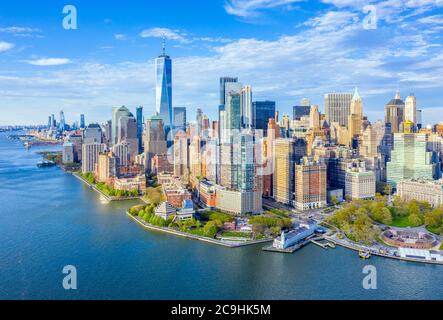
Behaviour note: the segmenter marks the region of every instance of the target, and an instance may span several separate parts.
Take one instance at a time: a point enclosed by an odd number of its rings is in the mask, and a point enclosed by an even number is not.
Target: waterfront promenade
[[[139,224],[145,228],[151,230],[165,233],[170,234],[177,236],[186,238],[205,242],[229,248],[236,248],[253,245],[265,243],[273,241],[272,239],[257,240],[243,241],[236,243],[237,242],[223,241],[219,240],[201,236],[188,233],[172,229],[171,228],[155,226],[144,221],[137,217],[132,216],[128,211],[126,214]]]
[[[110,201],[122,201],[135,200],[139,200],[142,198],[138,197],[113,197],[109,196],[104,193],[93,184],[86,180],[78,174],[74,172],[73,171],[72,175],[81,181],[86,184],[93,190],[101,195],[105,200]]]

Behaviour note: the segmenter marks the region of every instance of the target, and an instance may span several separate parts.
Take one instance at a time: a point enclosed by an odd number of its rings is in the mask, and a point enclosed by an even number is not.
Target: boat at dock
[[[368,259],[371,257],[370,252],[366,251],[359,251],[359,254],[360,258],[367,260]]]
[[[45,160],[43,161],[42,161],[38,163],[37,162],[37,167],[41,168],[52,167],[56,166],[56,163],[52,161],[49,161]]]

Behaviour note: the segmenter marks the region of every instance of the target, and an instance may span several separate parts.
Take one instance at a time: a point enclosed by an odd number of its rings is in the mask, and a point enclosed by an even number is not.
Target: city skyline
[[[48,115],[63,110],[68,122],[85,114],[96,122],[106,122],[109,108],[125,105],[134,110],[136,106],[143,105],[145,119],[155,111],[155,85],[154,60],[161,52],[161,37],[166,37],[169,54],[173,60],[174,76],[173,80],[174,106],[187,106],[189,119],[194,119],[195,109],[200,108],[212,119],[217,118],[219,99],[217,88],[218,79],[223,76],[238,77],[245,83],[252,86],[253,101],[269,100],[276,101],[276,108],[282,113],[292,114],[292,106],[297,105],[306,96],[324,112],[324,94],[336,92],[353,92],[354,87],[358,87],[364,101],[365,112],[371,121],[383,119],[384,107],[399,89],[402,99],[413,92],[417,98],[417,108],[423,110],[423,125],[438,122],[441,105],[443,54],[440,43],[443,29],[442,3],[438,1],[352,1],[255,1],[231,0],[200,4],[186,16],[179,14],[185,4],[176,3],[167,12],[164,5],[156,3],[136,3],[125,7],[115,4],[77,2],[78,30],[64,30],[62,26],[64,2],[56,1],[27,4],[27,13],[19,11],[21,6],[2,3],[0,11],[6,16],[0,26],[0,80],[3,90],[0,101],[2,108],[15,110],[0,119],[0,125],[19,124],[45,124]],[[369,3],[377,8],[377,29],[369,29],[363,25],[368,14],[363,12],[363,5]],[[154,15],[159,11],[168,13],[160,18]]]

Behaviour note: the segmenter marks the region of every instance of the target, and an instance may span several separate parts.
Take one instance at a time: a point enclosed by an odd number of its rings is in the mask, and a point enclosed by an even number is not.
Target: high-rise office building
[[[125,141],[113,145],[112,150],[115,156],[118,160],[118,165],[121,166],[128,166],[130,162],[130,149],[129,144]]]
[[[80,128],[83,129],[85,128],[85,116],[86,115],[82,114],[80,116]]]
[[[111,132],[112,140],[112,144],[114,144],[118,143],[118,134],[120,122],[120,118],[125,117],[133,117],[132,113],[129,110],[129,109],[124,106],[120,107],[117,107],[113,108],[112,115],[112,123],[111,121],[112,127],[112,134]]]
[[[117,133],[117,144],[123,142],[127,142],[129,146],[130,157],[131,161],[135,161],[135,157],[139,154],[139,144],[137,134],[138,134],[137,130],[137,120],[132,114],[128,116],[123,116],[119,118],[118,128]]]
[[[174,176],[180,177],[183,182],[188,183],[189,181],[189,141],[185,132],[180,131],[175,135],[174,140]]]
[[[238,132],[241,128],[241,97],[239,92],[233,91],[229,91],[227,94],[227,98],[225,107],[224,116],[223,122],[222,133],[223,143],[231,143],[232,139],[236,132]]]
[[[331,93],[325,95],[325,114],[327,123],[330,125],[334,122],[338,122],[340,126],[348,127],[348,116],[350,115],[351,103],[354,94],[348,93]]]
[[[372,125],[370,125],[366,127],[366,128],[363,132],[361,138],[361,142],[359,146],[359,152],[361,156],[369,158],[373,158],[378,156],[378,148],[380,140],[379,140],[378,136],[377,131],[373,129]]]
[[[275,101],[254,101],[252,107],[254,116],[253,117],[253,128],[257,130],[263,130],[263,136],[267,136],[267,131],[268,127],[269,119],[274,119],[276,110],[276,105]]]
[[[53,113],[51,116],[51,129],[54,129],[56,127],[56,123],[55,116]]]
[[[273,196],[276,201],[290,205],[293,205],[294,193],[294,179],[295,161],[294,140],[289,138],[281,138],[275,140],[274,149],[274,155]]]
[[[390,123],[392,133],[396,133],[400,132],[400,127],[402,123],[404,120],[404,115],[405,103],[401,99],[400,94],[401,93],[397,92],[394,99],[391,100],[385,107],[385,123]]]
[[[185,107],[174,107],[173,112],[173,124],[174,130],[178,131],[179,130],[185,131],[186,130],[187,116],[187,112]]]
[[[203,116],[203,112],[199,107],[196,112],[196,116],[197,130],[197,135],[200,136],[202,135],[202,126]]]
[[[391,160],[387,164],[387,182],[394,188],[396,188],[397,183],[405,179],[416,179],[420,178],[425,179],[436,179],[440,177],[439,167],[437,165],[437,155],[433,152],[428,151],[426,134],[404,133],[394,133],[394,147],[391,153]]]
[[[416,117],[417,128],[419,131],[422,127],[422,110],[417,110]]]
[[[74,153],[74,147],[73,143],[68,140],[66,140],[63,145],[62,156],[62,160],[64,164],[70,164],[75,162]]]
[[[141,153],[143,148],[142,138],[143,132],[143,108],[144,107],[140,106],[136,108],[136,113],[137,129],[138,149],[138,153]]]
[[[111,152],[101,152],[98,157],[96,169],[96,177],[98,181],[102,182],[109,183],[111,178],[116,178],[118,175],[118,160],[115,155]]]
[[[95,172],[96,170],[96,165],[98,160],[99,154],[105,151],[106,147],[106,145],[102,143],[87,143],[82,145],[82,173],[86,173]]]
[[[345,180],[345,197],[354,200],[374,199],[376,190],[376,177],[373,171],[367,170],[366,169],[362,161],[359,165],[348,168],[346,173]]]
[[[234,142],[234,154],[236,157],[237,170],[238,170],[236,185],[240,191],[254,191],[255,183],[255,156],[254,149],[255,143],[254,136],[247,132],[243,132],[235,137]]]
[[[52,118],[50,115],[48,118],[48,128],[49,130],[52,126]]]
[[[145,131],[143,139],[144,141],[145,168],[148,173],[151,173],[151,162],[155,155],[167,155],[167,149],[165,132],[162,118],[157,115],[155,115],[146,121]]]
[[[348,117],[348,131],[349,139],[348,146],[353,147],[353,140],[358,138],[362,132],[363,110],[363,106],[362,99],[359,94],[358,90],[356,87],[353,97],[351,101],[350,115]]]
[[[220,105],[223,106],[226,104],[226,84],[229,83],[236,83],[238,82],[238,78],[230,77],[223,77],[221,78],[220,79]]]
[[[242,88],[241,93],[241,103],[242,123],[242,127],[247,128],[249,129],[253,127],[254,120],[254,116],[252,100],[252,89],[250,85],[247,85]]]
[[[59,131],[63,132],[65,130],[66,126],[64,111],[62,110],[61,109],[60,114]]]
[[[311,108],[311,106],[293,106],[293,120],[299,120],[303,117],[309,117]]]
[[[83,144],[100,143],[100,145],[103,141],[102,132],[100,125],[96,124],[90,124],[85,130],[83,134]]]
[[[311,160],[307,158],[304,158],[300,165],[296,165],[295,170],[295,207],[298,209],[303,211],[325,207],[327,204],[327,168],[324,163]]]
[[[319,109],[317,105],[314,105],[310,107],[309,124],[310,129],[319,129],[320,127],[320,114]]]
[[[156,70],[156,111],[161,119],[163,120],[163,124],[166,130],[169,131],[172,125],[172,61],[170,57],[166,53],[165,47],[165,43],[163,41],[163,51],[161,55],[155,60]]]
[[[417,125],[417,102],[416,97],[412,94],[406,98],[405,102],[404,117],[404,121],[409,121],[413,123],[415,125]]]

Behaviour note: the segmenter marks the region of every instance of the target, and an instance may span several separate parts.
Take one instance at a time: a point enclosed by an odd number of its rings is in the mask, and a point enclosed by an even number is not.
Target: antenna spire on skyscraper
[[[166,38],[164,33],[162,37],[163,39],[162,50],[163,56],[166,56],[166,47],[165,49],[166,45]]]

